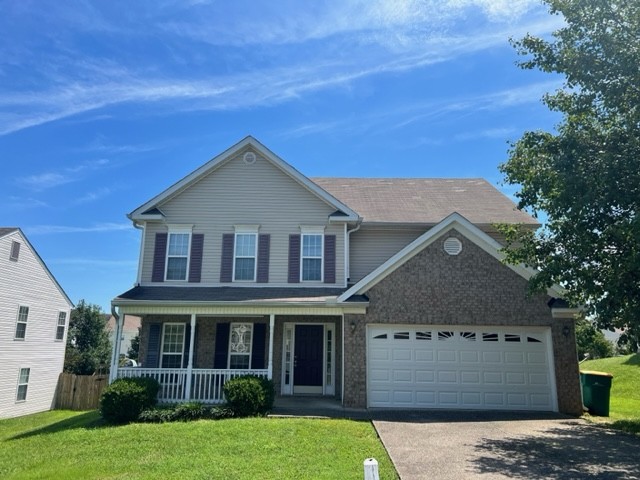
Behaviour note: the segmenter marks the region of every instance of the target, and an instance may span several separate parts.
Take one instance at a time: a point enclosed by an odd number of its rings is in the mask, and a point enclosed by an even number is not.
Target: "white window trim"
[[[192,227],[170,227],[167,233],[167,245],[165,255],[165,265],[164,280],[167,282],[188,282],[190,263],[192,240]],[[188,234],[188,248],[186,258],[187,258],[185,276],[184,280],[172,279],[167,278],[168,271],[170,254],[169,256],[170,239],[172,234]],[[178,256],[172,255],[171,258],[183,258],[183,256]]]
[[[59,311],[56,325],[55,330],[54,340],[57,342],[61,342],[64,341],[65,333],[66,333],[67,319],[68,316],[66,311]],[[58,331],[60,327],[63,327],[62,336],[62,338],[58,338]],[[63,324],[60,324],[60,317],[63,313],[64,315],[64,320]]]
[[[320,283],[324,282],[324,255],[325,227],[303,226],[299,227],[301,231],[300,248],[300,282],[307,283]],[[320,257],[304,257],[304,236],[321,235]],[[303,267],[305,258],[320,259],[320,263],[321,269],[320,268],[321,275],[319,280],[304,280],[304,269]]]
[[[27,402],[29,381],[31,376],[30,367],[20,367],[18,370],[18,376],[17,381],[16,394],[15,398],[17,403],[22,403]],[[27,383],[22,383],[20,382],[22,370],[29,370],[28,374]],[[21,386],[26,386],[25,397],[24,399],[18,399],[19,390]]]
[[[251,369],[252,355],[255,329],[254,328],[254,324],[250,322],[232,322],[230,325],[229,334],[228,351],[227,364],[227,368],[231,369],[231,359],[232,355],[239,356],[248,356],[249,360],[247,369]],[[234,325],[242,325],[242,324],[250,326],[251,332],[251,339],[248,354],[244,354],[234,353],[231,352],[231,341],[233,329]]]
[[[165,341],[166,327],[169,325],[183,325],[183,336],[181,349],[180,354],[180,367],[176,367],[181,369],[184,361],[184,355],[186,336],[186,323],[182,322],[164,322],[163,325],[161,342],[160,355],[159,368],[163,368],[163,357],[166,355],[175,357],[179,354],[175,353],[164,353]]]
[[[19,304],[16,318],[16,322],[14,332],[14,340],[21,341],[25,341],[26,339],[26,332],[28,324],[28,320],[30,311],[30,307],[26,305],[20,305]],[[25,333],[24,337],[17,337],[17,328],[19,323],[23,323],[25,326]],[[21,308],[26,308],[27,312],[26,319],[23,321],[20,320],[20,312]]]
[[[235,232],[234,236],[232,276],[232,282],[241,283],[255,283],[257,280],[258,258],[258,239],[259,225],[234,225]],[[236,258],[254,258],[254,265],[253,278],[249,280],[240,280],[236,279]],[[245,256],[239,257],[236,254],[236,243],[238,235],[252,235],[255,237],[254,248],[254,253],[253,257],[249,257]]]

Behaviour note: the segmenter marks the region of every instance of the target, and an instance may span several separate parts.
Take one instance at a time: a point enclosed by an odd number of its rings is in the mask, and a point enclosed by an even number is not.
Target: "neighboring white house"
[[[131,346],[132,340],[138,335],[141,324],[141,319],[139,316],[125,315],[122,329],[120,351],[121,355],[126,355]],[[112,348],[114,344],[116,335],[116,321],[115,317],[111,315],[106,315],[109,317],[106,326],[109,336],[109,340]]]
[[[52,409],[59,374],[63,369],[67,331],[72,303],[24,234],[19,228],[0,228],[0,418],[14,417]]]

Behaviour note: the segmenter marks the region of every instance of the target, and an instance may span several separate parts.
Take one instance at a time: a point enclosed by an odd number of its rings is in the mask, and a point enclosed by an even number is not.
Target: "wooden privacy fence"
[[[99,406],[99,399],[104,387],[108,384],[108,375],[78,375],[62,372],[59,377],[57,386],[55,406],[56,409],[85,410],[97,409]]]

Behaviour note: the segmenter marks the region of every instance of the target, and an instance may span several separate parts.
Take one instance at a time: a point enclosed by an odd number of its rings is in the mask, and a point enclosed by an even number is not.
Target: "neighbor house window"
[[[64,340],[64,336],[66,324],[66,319],[67,313],[65,312],[59,312],[56,330],[56,334],[55,339],[58,341]]]
[[[234,281],[255,281],[256,271],[257,245],[257,233],[235,233],[234,261]]]
[[[20,306],[19,309],[17,318],[15,335],[15,339],[25,339],[26,335],[27,322],[29,313],[29,307],[25,306]]]
[[[16,399],[19,402],[26,401],[28,385],[30,373],[30,368],[20,368],[18,380]]]
[[[182,368],[185,334],[185,324],[181,323],[164,323],[163,330],[162,349],[161,356],[162,354],[161,367],[164,368]]]
[[[229,348],[229,368],[234,369],[249,369],[251,362],[252,336],[253,324],[249,323],[232,323],[231,326]]]
[[[302,251],[301,260],[302,264],[301,273],[302,281],[322,281],[323,249],[323,234],[313,233],[306,234],[302,233]]]
[[[20,247],[20,243],[15,241],[12,241],[11,249],[10,254],[10,260],[12,260],[17,261],[19,257]]]
[[[186,280],[187,276],[189,252],[190,234],[186,232],[172,233],[170,231],[168,240],[167,255],[166,280]]]

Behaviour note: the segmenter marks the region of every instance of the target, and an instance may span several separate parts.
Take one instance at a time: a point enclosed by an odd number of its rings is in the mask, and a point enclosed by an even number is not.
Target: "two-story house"
[[[140,368],[112,368],[112,377],[152,375],[162,383],[160,401],[222,402],[221,386],[228,377],[248,373],[272,377],[279,395],[323,395],[337,398],[350,407],[545,410],[577,414],[582,412],[572,310],[566,307],[557,288],[544,295],[527,296],[526,284],[532,272],[521,266],[503,265],[496,223],[519,223],[536,229],[538,224],[483,179],[436,179],[308,178],[249,136],[127,215],[142,233],[137,285],[112,300],[115,313],[141,316]]]
[[[58,378],[63,369],[68,325],[72,303],[21,230],[17,228],[0,228],[0,418],[14,417],[48,410],[53,407]]]

